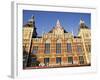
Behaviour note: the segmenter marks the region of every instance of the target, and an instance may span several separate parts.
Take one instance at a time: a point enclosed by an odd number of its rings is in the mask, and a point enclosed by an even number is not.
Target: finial
[[[29,18],[29,22],[34,22],[34,16],[32,15],[30,20]]]
[[[60,22],[61,21],[57,20],[56,27],[61,27]]]
[[[82,19],[81,17],[79,25],[80,24],[84,24],[85,23]]]

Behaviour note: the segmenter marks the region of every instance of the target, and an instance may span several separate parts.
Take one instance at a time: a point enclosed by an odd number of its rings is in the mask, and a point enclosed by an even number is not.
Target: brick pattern
[[[72,52],[70,53],[67,52],[67,42],[70,42],[65,39],[62,39],[61,46],[61,53],[59,54],[56,53],[56,47],[57,39],[52,39],[54,40],[50,39],[51,40],[50,47],[50,53],[48,54],[44,53],[45,47],[45,41],[35,43],[33,39],[33,43],[32,46],[33,46],[37,45],[38,47],[38,52],[36,54],[38,58],[38,60],[42,63],[44,63],[44,58],[49,58],[49,66],[53,66],[51,65],[56,66],[57,65],[56,61],[56,57],[61,57],[61,64],[64,65],[68,65],[68,61],[67,60],[69,56],[72,56],[73,58],[73,64],[80,64],[79,61],[79,56],[83,56],[84,58],[84,64],[86,64],[86,59],[84,53],[83,45],[81,41],[73,42],[73,40],[70,41],[72,47],[70,48],[72,48]],[[77,52],[77,45],[80,45],[82,48],[82,52],[81,53]],[[43,39],[44,38],[40,38],[43,40],[47,40],[45,38]]]

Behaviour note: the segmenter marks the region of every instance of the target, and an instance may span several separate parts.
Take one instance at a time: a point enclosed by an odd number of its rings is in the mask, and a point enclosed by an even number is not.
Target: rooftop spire
[[[31,27],[35,27],[35,20],[33,14],[32,16],[24,26]]]
[[[81,29],[82,28],[88,28],[85,23],[82,19],[81,17],[79,24]]]
[[[61,21],[57,20],[56,27],[61,27],[60,22]]]
[[[32,14],[32,16],[29,20],[29,22],[34,22],[34,16]]]
[[[80,24],[85,24],[85,23],[82,19],[81,17],[79,25]]]

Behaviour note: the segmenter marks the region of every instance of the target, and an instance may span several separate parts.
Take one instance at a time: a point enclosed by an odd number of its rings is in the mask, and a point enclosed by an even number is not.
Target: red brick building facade
[[[55,27],[51,28],[53,29],[47,33],[43,33],[41,37],[32,37],[30,51],[30,67],[34,67],[34,62],[38,61],[39,63],[38,67],[39,66],[56,67],[67,66],[65,67],[70,66],[81,66],[90,65],[91,63],[90,58],[91,44],[91,40],[90,35],[91,37],[90,29],[85,25],[84,21],[80,20],[80,27],[79,34],[76,36],[75,36],[71,33],[66,31],[61,25],[59,20],[58,19],[56,24]],[[34,28],[33,31],[34,33]],[[86,36],[87,35],[89,36]]]

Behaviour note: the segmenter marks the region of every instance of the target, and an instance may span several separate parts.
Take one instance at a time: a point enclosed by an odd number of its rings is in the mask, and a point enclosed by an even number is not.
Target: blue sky
[[[74,35],[77,35],[79,26],[79,22],[82,17],[82,20],[84,20],[86,25],[90,28],[91,24],[91,14],[89,13],[79,13],[71,12],[73,13],[69,12],[59,12],[45,11],[41,11],[27,10],[23,10],[23,24],[26,24],[29,19],[30,19],[32,15],[35,17],[35,23],[37,30],[38,35],[41,36],[43,32],[48,32],[55,26],[58,19],[59,19],[60,22],[62,27],[66,30],[66,31],[71,32],[73,31]]]

